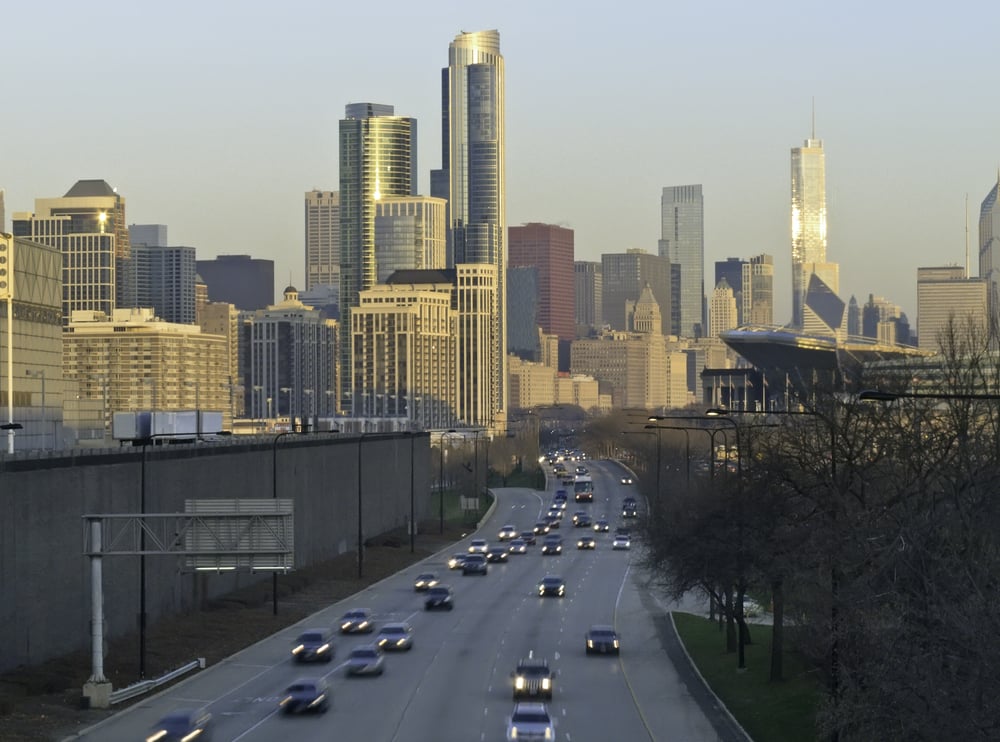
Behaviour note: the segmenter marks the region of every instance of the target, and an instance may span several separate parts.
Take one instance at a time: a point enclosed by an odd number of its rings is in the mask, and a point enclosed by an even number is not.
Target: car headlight
[[[539,586],[538,590],[540,595],[543,595],[545,591],[545,590],[544,586]]]
[[[400,647],[405,645],[406,640],[401,638],[402,639],[397,640],[396,645]]]
[[[316,650],[317,653],[323,653],[327,651],[330,647],[328,643],[323,645]]]
[[[588,648],[593,648],[594,645],[593,640],[589,639],[588,638],[587,643]]]
[[[523,677],[517,677],[515,682],[515,686],[518,690],[522,690],[525,685],[525,681]]]
[[[551,685],[551,680],[548,678],[543,678],[542,682],[542,686],[543,690],[547,690],[550,689]]]
[[[146,738],[146,742],[156,742],[161,739],[167,735],[167,730],[160,730]]]
[[[290,696],[286,696],[279,701],[279,706],[283,707],[292,701],[292,697]],[[147,740],[147,742],[151,742],[151,740]]]
[[[511,738],[513,739],[517,739],[518,737],[518,732],[516,727],[512,727],[511,730]]]
[[[292,649],[292,653],[293,655],[297,655],[303,651],[305,646],[300,644]]]
[[[364,621],[360,623],[358,627],[359,629],[363,629],[367,627],[368,625],[368,621]]]
[[[346,630],[350,628],[351,626],[351,622],[345,622],[341,624],[341,628],[342,630]]]
[[[613,643],[614,648],[619,648],[619,642],[616,638]]]
[[[383,646],[388,643],[388,639],[383,638],[378,641],[378,646]]]
[[[545,739],[551,739],[552,737],[552,732],[551,727],[546,727],[545,732]]]
[[[562,587],[560,587],[558,592],[560,596],[564,595],[564,588]]]
[[[202,733],[203,729],[196,729],[190,733],[185,736],[181,738],[181,742],[192,742],[199,737]]]

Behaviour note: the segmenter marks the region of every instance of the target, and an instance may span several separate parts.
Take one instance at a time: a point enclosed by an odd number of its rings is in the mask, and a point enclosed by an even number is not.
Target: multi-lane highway
[[[613,463],[588,462],[596,486],[593,504],[569,502],[561,530],[565,542],[562,556],[542,556],[540,544],[500,565],[491,565],[487,576],[467,576],[446,566],[450,552],[464,550],[466,541],[340,602],[84,733],[83,740],[145,740],[156,720],[178,706],[208,706],[214,718],[213,742],[353,739],[393,742],[469,742],[505,739],[507,719],[513,707],[511,673],[519,659],[531,653],[548,659],[557,674],[550,710],[556,720],[556,739],[577,742],[592,740],[695,740],[734,739],[685,674],[676,670],[661,645],[664,626],[633,563],[635,552],[610,549],[622,497],[635,489],[619,483],[622,471]],[[371,641],[375,634],[337,636],[335,660],[328,664],[296,665],[290,659],[294,639],[303,628],[336,626],[338,617],[352,607],[372,608],[377,624],[406,620],[414,627],[414,648],[408,652],[387,654],[384,675],[377,677],[345,677],[344,662],[352,647]],[[547,511],[558,483],[550,478],[547,493],[518,488],[499,490],[495,512],[477,535],[495,543],[500,526],[511,522],[526,531]],[[324,715],[287,717],[276,712],[282,692],[296,677],[326,676],[333,694],[331,710]],[[415,575],[431,570],[454,588],[454,611],[425,612],[422,593],[413,591]],[[577,551],[571,516],[577,508],[610,517],[612,532],[599,534],[595,551]],[[621,656],[587,656],[583,637],[591,624],[615,624],[622,641]],[[538,597],[537,584],[546,573],[565,578],[566,597]]]

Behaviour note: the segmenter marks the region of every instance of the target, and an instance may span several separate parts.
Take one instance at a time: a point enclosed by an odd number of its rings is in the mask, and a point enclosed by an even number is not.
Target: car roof
[[[590,629],[591,632],[606,633],[615,633],[614,627],[610,625],[592,625]]]
[[[395,622],[383,624],[381,631],[385,632],[386,631],[400,630],[407,631],[412,630],[409,624],[405,622]]]
[[[542,578],[543,580],[544,581],[562,581],[562,577],[555,575],[546,575]]]
[[[544,703],[534,702],[515,702],[514,712],[517,713],[518,711],[530,713],[547,713],[547,709]]]

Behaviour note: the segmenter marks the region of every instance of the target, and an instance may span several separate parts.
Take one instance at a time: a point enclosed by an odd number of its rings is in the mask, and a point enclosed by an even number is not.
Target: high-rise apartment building
[[[740,325],[770,325],[774,324],[773,281],[774,268],[772,255],[761,254],[753,257],[742,264],[742,274],[740,289],[738,320]]]
[[[415,119],[394,115],[394,108],[390,104],[356,103],[345,106],[345,117],[339,124],[340,150],[340,298],[341,343],[340,374],[345,383],[344,393],[349,392],[352,373],[350,310],[358,304],[360,292],[371,289],[377,282],[375,227],[378,201],[384,198],[415,196],[417,180],[417,128]]]
[[[982,335],[982,344],[986,344],[988,327],[988,281],[984,278],[968,278],[964,267],[956,266],[918,267],[917,272],[917,324],[918,348],[939,353],[944,333],[948,333],[949,323],[953,326],[958,338],[966,339],[968,330],[979,331]]]
[[[979,224],[979,277],[987,281],[987,285],[990,304],[989,308],[990,316],[995,321],[1000,315],[1000,170],[996,182],[981,204]]]
[[[603,322],[603,279],[601,262],[575,261],[574,266],[574,290],[576,337],[583,337],[601,326]]]
[[[197,320],[195,289],[197,273],[195,248],[183,246],[160,246],[134,242],[131,246],[131,257],[125,262],[134,290],[134,307],[152,307],[157,317],[166,322],[185,324],[194,324]]]
[[[509,228],[509,252],[508,263],[509,267],[533,266],[538,269],[538,287],[539,323],[545,333],[556,335],[568,345],[575,337],[574,231],[570,229],[550,224],[531,223]]]
[[[496,293],[491,303],[496,309],[490,325],[488,355],[462,358],[477,365],[461,368],[460,378],[475,379],[476,394],[462,396],[462,403],[471,406],[462,410],[461,416],[473,425],[490,425],[504,422],[507,405],[506,292],[505,285],[507,264],[505,198],[505,152],[504,59],[500,52],[499,32],[494,30],[458,34],[449,46],[448,66],[442,70],[442,167],[431,175],[432,195],[448,200],[448,265],[483,264],[492,266]]]
[[[316,286],[337,286],[339,292],[340,274],[340,195],[338,191],[311,190],[305,193],[305,268],[306,290],[310,291]]]
[[[78,310],[99,311],[110,316],[117,305],[134,306],[134,291],[127,274],[118,275],[130,257],[130,243],[125,217],[125,199],[103,180],[80,180],[61,198],[36,199],[34,213],[14,213],[12,227],[14,235],[59,249],[63,256],[63,321],[67,323],[72,312]]]
[[[629,249],[624,253],[604,254],[601,261],[603,321],[615,330],[627,330],[626,314],[628,303],[637,301],[643,289],[647,283],[660,308],[662,319],[662,335],[671,335],[671,264],[667,258],[652,254],[640,249]]]
[[[274,261],[256,258],[252,258],[248,255],[221,255],[211,260],[196,260],[197,274],[203,279],[208,288],[208,297],[210,301],[228,303],[243,311],[253,311],[265,308],[273,303],[274,291]]]
[[[226,340],[227,360],[224,383],[228,396],[228,404],[233,419],[245,417],[245,396],[240,377],[239,354],[240,327],[239,312],[232,304],[217,302],[209,302],[203,306],[200,313],[199,324],[203,333],[222,337]]]
[[[383,197],[376,202],[375,227],[375,246],[376,280],[381,284],[396,271],[445,269],[446,265],[446,203],[444,199],[422,196],[407,196],[403,197]]]
[[[812,266],[827,263],[827,213],[825,187],[825,157],[822,140],[816,139],[815,131],[803,146],[791,149],[791,240],[793,295],[793,326],[803,328],[805,296],[808,289]]]
[[[732,288],[724,277],[716,285],[710,300],[709,313],[709,325],[708,338],[718,338],[721,332],[737,327],[738,323],[737,301]]]
[[[679,291],[673,299],[676,311],[664,313],[673,314],[670,334],[695,338],[704,334],[704,208],[702,186],[698,185],[663,187],[661,198],[661,238],[659,242],[659,255],[679,268]]]

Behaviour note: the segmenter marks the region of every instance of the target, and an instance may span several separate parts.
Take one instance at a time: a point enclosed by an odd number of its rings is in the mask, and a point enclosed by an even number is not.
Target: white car
[[[554,723],[545,704],[536,702],[519,702],[515,704],[513,712],[508,721],[507,732],[507,740],[521,742],[525,740],[555,740]]]
[[[630,541],[629,537],[622,535],[616,535],[613,541],[612,548],[615,550],[630,550]]]
[[[488,550],[488,542],[484,539],[472,539],[468,548],[468,553],[473,554],[478,553],[485,554]]]
[[[516,538],[519,532],[515,526],[511,524],[507,524],[502,527],[498,533],[498,540],[503,541]]]
[[[632,485],[634,482],[632,477],[631,477],[625,476],[627,477],[622,477],[620,481],[622,485]]]

